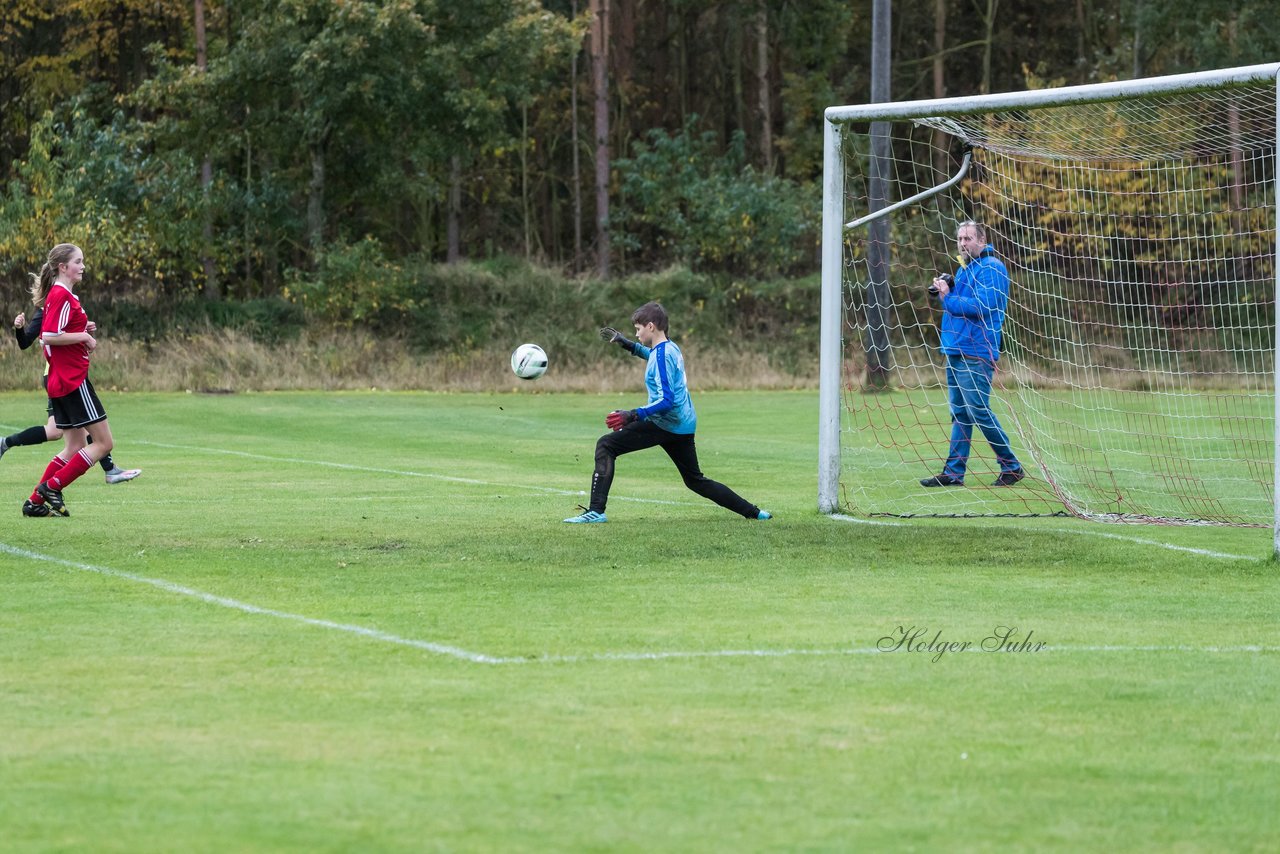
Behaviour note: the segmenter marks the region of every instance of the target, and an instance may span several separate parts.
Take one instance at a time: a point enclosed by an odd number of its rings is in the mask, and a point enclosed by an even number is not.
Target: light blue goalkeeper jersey
[[[669,432],[679,434],[693,434],[696,430],[696,413],[688,392],[683,356],[679,348],[669,340],[660,343],[652,350],[635,341],[632,351],[635,356],[647,359],[645,381],[649,395],[649,403],[635,411],[638,418],[647,420]]]

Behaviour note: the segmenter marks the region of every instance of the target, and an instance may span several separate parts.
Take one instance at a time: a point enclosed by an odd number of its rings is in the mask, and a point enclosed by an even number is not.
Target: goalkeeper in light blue
[[[569,523],[603,523],[617,457],[647,448],[661,447],[671,459],[690,490],[748,519],[770,520],[770,513],[747,501],[723,484],[706,477],[700,470],[695,444],[697,417],[687,387],[683,356],[678,346],[668,339],[669,322],[665,309],[654,301],[636,309],[632,316],[637,341],[631,341],[611,327],[600,329],[601,338],[646,361],[645,381],[649,395],[647,404],[633,410],[617,410],[608,414],[604,422],[611,430],[597,441],[589,505],[582,514],[563,520]]]

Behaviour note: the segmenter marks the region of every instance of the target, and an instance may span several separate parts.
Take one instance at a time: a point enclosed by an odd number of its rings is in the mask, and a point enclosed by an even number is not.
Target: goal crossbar
[[[1228,69],[1207,71],[1132,80],[960,97],[828,107],[823,113],[827,122],[873,121],[966,115],[1017,109],[1029,109],[1085,103],[1101,103],[1159,94],[1186,93],[1276,80],[1280,73],[1280,62]]]

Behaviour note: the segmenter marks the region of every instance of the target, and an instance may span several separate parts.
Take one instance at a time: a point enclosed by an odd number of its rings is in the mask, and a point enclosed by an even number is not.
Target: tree
[[[608,225],[609,213],[609,124],[608,59],[609,30],[608,26],[609,0],[591,0],[592,27],[591,32],[591,46],[594,100],[595,106],[595,138],[596,240],[597,249],[596,272],[601,279],[609,276],[610,244]]]
[[[166,144],[186,147],[201,139],[219,148],[241,193],[250,193],[246,176],[256,169],[259,183],[267,181],[297,199],[293,209],[306,211],[288,242],[309,257],[331,242],[372,234],[389,244],[421,247],[420,230],[404,221],[427,221],[436,207],[457,218],[466,160],[502,148],[512,135],[504,128],[508,109],[535,98],[543,77],[568,58],[573,31],[568,20],[543,13],[535,0],[442,6],[431,0],[355,0],[337,5],[321,0],[291,0],[278,4],[262,1],[241,11],[236,38],[225,54],[210,61],[206,84],[176,75],[150,90],[154,108],[176,113],[186,133],[165,139]],[[233,168],[252,144],[256,162]]]
[[[768,9],[766,0],[757,0],[755,20],[756,50],[756,79],[760,129],[759,144],[762,165],[766,171],[772,171],[773,164],[772,114],[770,94],[769,65],[769,42]]]
[[[206,298],[213,299],[219,297],[217,266],[212,255],[213,231],[212,217],[208,205],[212,179],[212,161],[207,152],[202,159],[200,178],[202,193],[205,204],[202,213],[202,234],[204,238],[204,248],[201,254],[205,279],[204,290]],[[207,70],[207,40],[205,27],[204,0],[194,0],[193,8],[196,54],[196,67],[201,74]]]
[[[888,318],[892,303],[888,273],[889,263],[890,220],[887,214],[869,223],[867,250],[868,282],[866,312],[867,335],[864,344],[867,360],[866,390],[882,391],[888,388],[891,374]],[[891,27],[891,0],[874,0],[873,23],[871,103],[885,103],[890,101],[891,57],[889,38]],[[889,202],[889,180],[892,170],[888,122],[879,121],[871,123],[871,153],[868,183],[869,211],[873,213],[886,207]]]

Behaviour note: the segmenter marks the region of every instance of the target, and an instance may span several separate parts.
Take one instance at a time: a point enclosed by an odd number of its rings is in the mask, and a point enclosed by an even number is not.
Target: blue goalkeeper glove
[[[613,431],[617,431],[636,420],[637,416],[634,410],[617,410],[608,414],[605,420],[606,426]]]
[[[599,334],[602,340],[607,342],[616,344],[629,353],[634,353],[633,342],[628,339],[619,331],[611,327],[604,327],[599,330]]]

